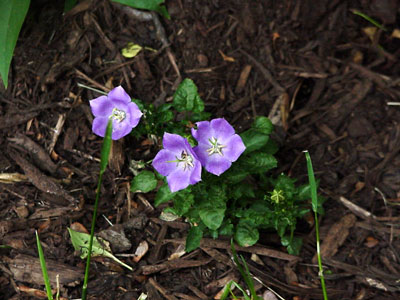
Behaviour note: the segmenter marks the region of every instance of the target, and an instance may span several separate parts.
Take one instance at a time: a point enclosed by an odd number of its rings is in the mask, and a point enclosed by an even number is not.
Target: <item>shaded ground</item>
[[[400,194],[400,109],[387,103],[399,100],[400,40],[390,36],[394,29],[399,28],[399,8],[394,1],[254,1],[244,4],[240,1],[205,1],[167,0],[171,21],[161,19],[167,40],[162,40],[154,21],[140,21],[124,13],[121,7],[104,1],[84,1],[66,16],[62,16],[62,8],[48,2],[32,10],[22,31],[15,53],[8,90],[0,90],[0,174],[19,173],[0,182],[0,244],[12,246],[0,250],[0,294],[2,299],[30,299],[43,289],[34,238],[35,229],[39,230],[50,269],[60,275],[61,295],[66,298],[79,298],[84,262],[74,253],[66,227],[82,225],[90,229],[98,170],[101,139],[91,133],[92,118],[88,102],[99,94],[80,87],[78,83],[106,91],[121,84],[133,97],[158,104],[168,101],[182,78],[191,77],[197,85],[208,110],[216,117],[226,117],[240,132],[248,127],[255,115],[270,116],[276,125],[274,137],[282,147],[278,153],[279,165],[274,174],[285,172],[305,183],[306,173],[303,149],[310,151],[322,192],[327,198],[325,215],[321,217],[322,249],[330,299],[398,299],[400,265],[398,229]],[[152,194],[141,195],[129,193],[129,184],[133,175],[129,168],[130,160],[151,160],[157,148],[150,140],[139,140],[129,137],[114,146],[113,158],[104,180],[97,232],[110,228],[106,218],[114,224],[120,241],[126,236],[127,244],[113,244],[114,253],[124,254],[119,258],[134,267],[133,273],[104,258],[96,258],[93,262],[89,292],[92,299],[136,299],[143,291],[152,299],[212,299],[229,279],[240,280],[237,271],[230,261],[227,241],[205,239],[200,249],[174,260],[167,259],[180,248],[189,226],[181,220],[168,223],[158,219],[161,209],[152,207]],[[286,299],[322,299],[314,257],[316,250],[312,222],[301,221],[297,234],[305,238],[300,259],[291,261],[274,235],[264,235],[258,245],[243,250],[252,272],[264,285],[258,284],[261,293],[269,286]],[[119,53],[128,41],[159,50],[143,52],[133,59],[126,59]],[[366,30],[372,24],[351,12],[357,9],[385,24],[387,31],[377,30],[368,37]],[[136,264],[134,254],[139,244],[146,241],[149,246],[147,254]],[[258,254],[259,262],[250,261],[250,253]]]

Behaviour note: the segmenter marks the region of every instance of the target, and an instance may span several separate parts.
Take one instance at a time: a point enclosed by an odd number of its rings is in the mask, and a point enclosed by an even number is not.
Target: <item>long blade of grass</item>
[[[239,261],[238,256],[234,247],[233,240],[231,240],[231,249],[233,256],[234,261],[238,268],[238,269],[250,292],[250,294],[254,300],[260,299],[257,295],[255,290],[254,283],[251,276],[248,268],[246,262],[242,256],[241,257],[242,263]],[[234,281],[233,283],[235,286],[237,285]]]
[[[328,300],[324,277],[321,257],[320,252],[320,245],[319,228],[318,215],[317,210],[318,206],[317,187],[314,174],[312,163],[310,155],[308,151],[304,151],[307,163],[307,168],[310,186],[311,190],[312,208],[314,212],[315,218],[316,245],[317,249],[317,254],[319,270],[319,274],[321,283],[321,287],[323,292],[324,300]]]
[[[374,19],[363,13],[357,10],[353,9],[350,11],[354,14],[359,16],[363,18],[378,28],[384,31],[387,31],[387,29],[382,25]]]
[[[42,249],[38,233],[39,232],[35,231],[37,244],[38,251],[40,263],[42,271],[44,281],[46,290],[47,296],[49,300],[53,300],[53,297],[50,282],[48,275],[46,264],[44,256],[43,249]]]
[[[112,122],[111,119],[108,123],[105,136],[103,142],[101,153],[100,169],[96,193],[96,197],[94,207],[92,220],[90,237],[89,241],[88,252],[85,271],[83,287],[82,288],[82,295],[81,299],[86,300],[87,294],[87,286],[88,282],[90,265],[92,249],[93,245],[93,240],[97,215],[98,204],[100,196],[100,192],[102,183],[102,178],[107,166],[110,152],[111,148],[112,138],[111,140],[112,130]]]

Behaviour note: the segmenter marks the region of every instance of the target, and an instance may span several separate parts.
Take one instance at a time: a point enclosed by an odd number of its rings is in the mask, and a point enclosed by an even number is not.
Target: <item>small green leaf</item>
[[[250,172],[253,173],[265,172],[273,168],[277,167],[277,161],[275,157],[273,155],[261,152],[254,152],[244,157],[243,158],[241,162],[244,168]]]
[[[263,148],[264,153],[265,152],[273,155],[277,153],[279,149],[279,147],[277,143],[274,140],[270,139],[269,139],[267,143]]]
[[[189,111],[197,113],[204,111],[204,103],[201,99],[197,91],[197,87],[191,79],[186,78],[182,82],[178,87],[173,97],[173,102],[174,108],[178,111]]]
[[[138,54],[142,49],[142,47],[140,45],[129,42],[126,47],[121,50],[121,53],[124,57],[128,58],[132,58],[138,55]]]
[[[111,0],[114,2],[120,3],[134,8],[147,10],[154,11],[158,12],[159,13],[163,16],[168,19],[170,19],[170,16],[165,6],[164,5],[165,0]]]
[[[176,193],[173,193],[171,192],[167,183],[164,183],[157,192],[155,197],[154,204],[156,207],[163,203],[165,203],[169,201],[174,197]]]
[[[150,171],[146,170],[145,170],[141,172],[136,176],[132,179],[130,190],[133,192],[139,192],[146,193],[151,191],[157,187],[157,180],[154,173]]]
[[[253,128],[250,128],[250,129],[240,134],[241,137],[246,147],[244,154],[247,154],[260,149],[266,145],[269,139],[269,135],[260,132]]]
[[[68,227],[68,231],[70,235],[72,244],[75,250],[80,252],[80,256],[82,259],[86,258],[88,254],[88,250],[90,235],[88,234],[75,231]],[[104,256],[112,259],[118,263],[132,271],[132,267],[124,263],[117,258],[112,254],[107,242],[100,238],[93,237],[93,241],[92,252],[91,256]]]
[[[2,0],[0,3],[0,74],[4,84],[5,88],[7,88],[8,82],[8,74],[14,50],[19,34],[21,28],[28,10],[30,4],[30,0]]]
[[[198,248],[200,245],[201,240],[203,236],[203,232],[200,228],[199,226],[195,226],[191,227],[188,233],[186,240],[185,250],[186,252],[190,252]]]
[[[236,227],[236,229],[234,237],[237,243],[241,246],[246,247],[254,245],[258,240],[259,238],[259,233],[257,229],[258,228],[251,226],[254,225],[250,222],[246,220],[241,220]]]
[[[194,195],[192,194],[191,193],[189,188],[182,190],[175,193],[175,195],[173,199],[174,205],[172,208],[166,209],[167,212],[170,212],[176,215],[181,216],[188,212],[194,202]]]
[[[64,3],[64,13],[68,12],[69,11],[76,5],[77,1],[78,0],[65,0]]]
[[[283,246],[287,247],[287,250],[289,254],[294,255],[299,255],[300,253],[301,248],[302,244],[302,239],[298,237],[293,237],[291,240],[290,236],[285,236],[281,238],[281,242]]]
[[[217,230],[221,225],[225,215],[225,208],[220,208],[211,206],[207,206],[199,209],[199,215],[201,219],[206,226],[212,230]]]
[[[262,116],[258,116],[260,117],[257,117],[252,125],[252,128],[256,129],[259,132],[268,135],[273,132],[273,125],[271,121],[266,117]]]

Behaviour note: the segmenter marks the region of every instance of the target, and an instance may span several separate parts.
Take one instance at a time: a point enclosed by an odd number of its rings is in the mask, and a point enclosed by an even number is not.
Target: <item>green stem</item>
[[[89,243],[87,259],[84,278],[84,281],[82,289],[82,295],[81,299],[86,300],[87,292],[87,286],[88,282],[90,265],[92,250],[94,234],[96,220],[97,216],[98,204],[100,196],[100,192],[102,183],[102,178],[105,171],[107,167],[109,154],[110,154],[112,139],[111,141],[112,127],[112,123],[111,118],[108,123],[105,136],[103,142],[101,153],[100,169],[97,187],[96,196],[93,213]]]
[[[307,168],[308,172],[309,182],[311,190],[312,209],[314,212],[315,218],[316,240],[317,254],[319,271],[319,275],[321,283],[321,286],[323,293],[324,300],[328,300],[324,277],[321,257],[320,250],[319,224],[318,217],[318,205],[317,186],[313,169],[311,158],[309,153],[306,149],[305,155],[307,163]]]
[[[316,211],[314,212],[315,216],[315,225],[316,239],[317,255],[319,271],[319,275],[321,283],[321,287],[323,292],[324,300],[328,300],[328,296],[327,293],[326,288],[323,271],[322,261],[320,253],[320,243],[319,230],[319,226],[318,215]]]
[[[86,300],[87,292],[87,286],[88,282],[90,265],[94,233],[97,214],[98,204],[100,196],[100,192],[102,181],[103,174],[104,172],[100,171],[98,181],[96,196],[93,214],[91,228],[90,237],[89,241],[88,252],[85,271],[83,287],[82,288],[82,295],[81,299]]]

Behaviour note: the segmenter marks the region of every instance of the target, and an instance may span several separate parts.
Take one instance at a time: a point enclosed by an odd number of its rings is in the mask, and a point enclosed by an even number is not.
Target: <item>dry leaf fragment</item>
[[[235,62],[235,59],[232,57],[230,57],[226,55],[220,50],[218,50],[218,51],[222,57],[224,61],[233,62]]]
[[[147,253],[149,249],[149,245],[148,245],[147,241],[143,240],[145,241],[140,242],[140,243],[135,252],[135,257],[134,255],[133,261],[137,263],[138,262],[140,261],[143,256]]]
[[[379,241],[373,237],[372,236],[368,236],[366,239],[366,242],[364,244],[366,247],[371,248],[372,248],[378,245],[379,243]]]

